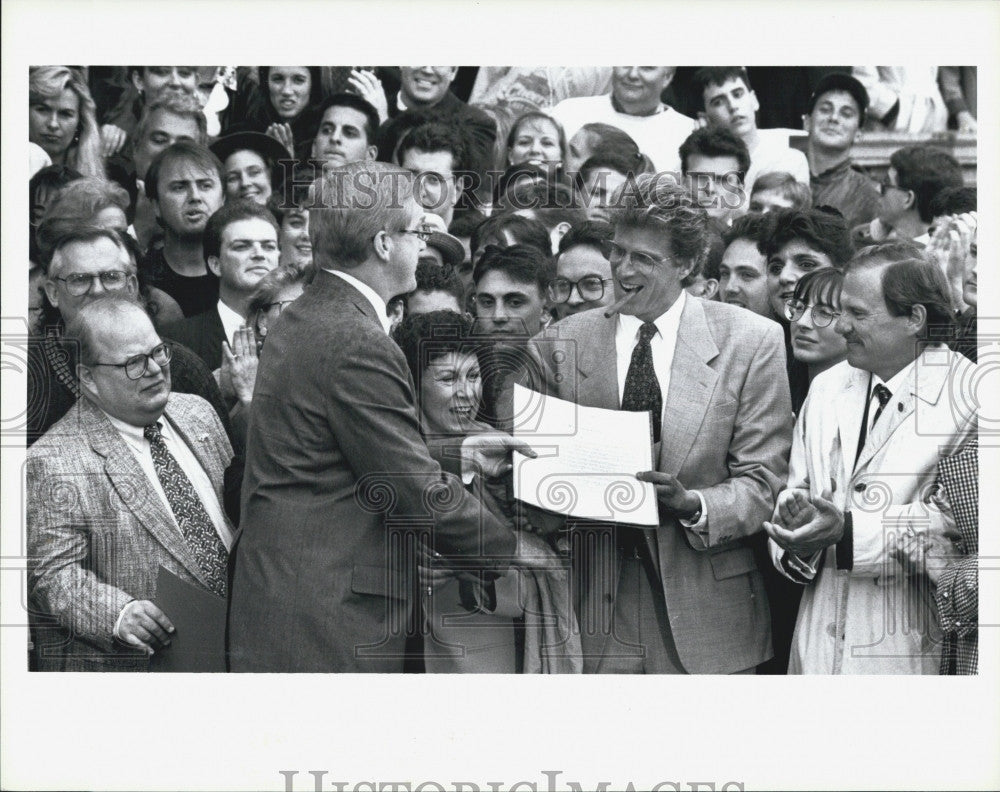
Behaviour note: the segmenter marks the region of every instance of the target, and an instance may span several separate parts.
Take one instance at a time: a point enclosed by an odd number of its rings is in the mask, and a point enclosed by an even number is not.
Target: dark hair
[[[681,286],[685,288],[694,284],[699,276],[717,281],[721,279],[721,261],[726,248],[722,238],[721,231],[711,222],[709,226],[707,245],[704,254],[696,265],[681,282]]]
[[[469,316],[446,310],[439,310],[426,313],[406,316],[392,332],[392,337],[402,351],[414,381],[416,392],[420,389],[423,372],[432,361],[451,352],[480,354],[478,346],[473,340],[473,319]]]
[[[746,69],[742,66],[716,66],[714,67],[703,67],[696,70],[691,78],[697,90],[701,106],[704,110],[704,91],[712,85],[721,86],[730,79],[741,79],[748,90],[752,90]]]
[[[414,127],[403,135],[397,147],[397,158],[401,164],[406,152],[413,150],[429,153],[440,152],[446,152],[452,155],[452,170],[457,171],[466,168],[466,149],[464,140],[449,125],[439,122],[427,122]]]
[[[800,300],[804,302],[822,303],[839,310],[840,296],[845,275],[840,271],[829,267],[805,273],[795,284],[792,300]]]
[[[960,165],[954,157],[942,149],[932,146],[915,145],[902,148],[893,153],[890,158],[890,165],[897,171],[897,184],[900,189],[913,191],[916,196],[916,206],[922,222],[930,222],[934,217],[931,210],[931,201],[945,188],[963,186],[964,182]]]
[[[613,170],[625,176],[633,176],[650,171],[644,169],[641,158],[635,158],[626,153],[609,150],[604,150],[593,154],[581,164],[578,177],[578,188],[581,188],[588,175],[595,170]]]
[[[316,107],[322,101],[323,93],[321,68],[316,66],[307,66],[310,76],[310,99],[302,114],[308,113],[311,107]],[[257,66],[258,80],[257,90],[261,93],[260,100],[271,110],[267,115],[275,118],[276,112],[270,102],[269,83],[269,74],[272,66]]]
[[[799,211],[791,209],[773,211],[767,215],[770,227],[762,252],[769,258],[790,242],[797,239],[805,242],[811,247],[824,253],[830,258],[834,268],[842,270],[851,258],[854,252],[849,230],[843,216],[816,209]]]
[[[977,188],[973,186],[943,188],[930,202],[930,213],[933,218],[949,215],[955,215],[977,211]]]
[[[445,292],[454,296],[460,306],[464,299],[464,286],[453,267],[446,266],[442,267],[435,263],[421,262],[417,266],[415,275],[417,284],[415,291],[423,291],[427,292],[438,291]]]
[[[82,173],[65,165],[51,165],[40,169],[29,179],[29,213],[33,209],[37,192],[43,189],[50,191],[58,190],[83,177]],[[57,196],[52,196],[53,201]]]
[[[379,127],[379,118],[377,110],[367,100],[356,94],[343,92],[332,94],[322,101],[317,110],[318,125],[322,126],[322,119],[328,109],[332,107],[344,107],[356,110],[365,116],[364,130],[366,137],[366,144],[375,146],[376,140],[376,133]]]
[[[224,231],[230,225],[241,220],[252,219],[259,219],[267,222],[275,229],[276,234],[280,234],[280,227],[272,212],[266,207],[250,199],[240,199],[226,203],[212,214],[206,224],[203,236],[203,255],[206,262],[210,256],[218,257],[221,252],[221,242]]]
[[[754,182],[750,194],[751,201],[755,194],[764,191],[775,191],[794,204],[790,208],[800,210],[809,209],[812,205],[812,197],[810,185],[798,181],[789,173],[781,171],[769,171],[759,175]]]
[[[737,160],[741,181],[750,167],[750,155],[745,142],[729,130],[721,127],[707,127],[694,130],[678,149],[682,165],[682,174],[687,175],[689,171],[687,161],[690,156],[699,154],[708,157],[732,157]]]
[[[644,172],[650,172],[654,170],[651,161],[641,151],[635,140],[620,128],[604,123],[595,122],[583,125],[580,130],[586,133],[590,139],[594,141],[589,147],[591,157],[614,153],[620,154],[629,163],[628,167],[637,173]]]
[[[476,285],[488,273],[492,271],[503,272],[516,282],[535,285],[541,295],[545,295],[546,286],[553,276],[550,258],[533,246],[517,244],[504,248],[494,245],[487,245],[483,254],[473,268],[473,281]]]
[[[158,188],[160,171],[175,161],[186,160],[206,171],[215,172],[219,181],[220,192],[223,188],[223,166],[216,155],[203,145],[188,141],[178,141],[160,152],[152,161],[146,174],[144,182],[146,196],[151,200],[158,200]]]
[[[560,183],[531,181],[517,184],[508,191],[498,209],[504,212],[529,211],[550,231],[561,223],[567,223],[571,227],[586,220],[586,211],[580,203],[576,193],[569,186]]]
[[[521,125],[529,121],[538,120],[548,122],[556,129],[561,159],[564,163],[567,154],[568,146],[565,132],[560,122],[547,113],[535,110],[523,113],[513,120],[506,141],[505,151],[509,151],[513,146]]]
[[[746,239],[755,243],[762,254],[764,254],[763,246],[770,233],[770,223],[767,215],[759,213],[749,213],[736,218],[730,227],[723,232],[722,237],[725,247],[727,247],[738,239]]]
[[[586,221],[576,225],[572,226],[560,240],[559,245],[559,255],[576,246],[589,246],[601,250],[603,243],[612,239],[613,235],[613,228],[609,223],[602,221]]]
[[[480,211],[472,209],[461,211],[456,211],[450,224],[448,229],[451,234],[457,237],[471,237],[477,227],[486,220],[486,216]]]
[[[473,254],[489,242],[495,242],[498,246],[505,245],[504,234],[508,234],[514,239],[515,244],[531,246],[547,257],[550,253],[552,248],[551,238],[548,231],[541,222],[510,213],[502,213],[489,217],[473,230],[470,241],[470,248]]]

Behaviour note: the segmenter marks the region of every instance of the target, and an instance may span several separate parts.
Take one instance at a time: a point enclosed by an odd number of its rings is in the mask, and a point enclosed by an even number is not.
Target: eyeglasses
[[[569,300],[575,287],[583,301],[595,301],[603,298],[605,291],[605,284],[611,283],[613,279],[603,279],[597,276],[587,276],[577,281],[571,281],[565,278],[555,278],[548,283],[547,290],[549,298],[553,303],[563,303]]]
[[[122,289],[127,282],[130,273],[120,270],[109,270],[98,273],[77,273],[62,277],[56,277],[52,279],[64,283],[68,292],[73,296],[82,296],[90,292],[95,281],[99,279],[103,288],[108,291],[114,291]]]
[[[424,226],[417,229],[401,229],[398,233],[412,234],[422,241],[426,243],[434,232],[431,228]]]
[[[172,351],[168,343],[164,342],[157,346],[147,354],[138,354],[129,358],[123,363],[112,363],[98,362],[91,365],[96,366],[103,366],[119,368],[123,368],[127,377],[132,380],[140,380],[147,372],[150,359],[162,368],[168,366],[172,356]]]
[[[628,257],[634,265],[641,269],[650,270],[668,261],[670,257],[657,258],[647,253],[636,251],[630,251],[611,241],[604,241],[601,246],[602,252],[612,265],[619,265]]]
[[[812,321],[814,326],[819,327],[827,327],[842,314],[834,311],[825,306],[813,304],[811,305],[799,300],[791,300],[785,303],[785,315],[788,320],[792,322],[796,322],[800,320],[808,310],[811,310]]]
[[[884,197],[891,188],[905,192],[906,190],[898,185],[892,183],[889,176],[885,176],[879,183],[879,187],[880,195]]]
[[[262,306],[262,310],[266,312],[275,306],[279,306],[278,315],[280,315],[283,310],[285,306],[295,301],[293,300],[286,300],[282,301],[277,301],[265,304]]]

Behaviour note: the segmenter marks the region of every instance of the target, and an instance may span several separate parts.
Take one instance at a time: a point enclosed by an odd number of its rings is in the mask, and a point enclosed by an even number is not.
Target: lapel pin
[[[904,410],[904,406],[902,402],[898,403],[898,410],[899,412],[903,412]]]

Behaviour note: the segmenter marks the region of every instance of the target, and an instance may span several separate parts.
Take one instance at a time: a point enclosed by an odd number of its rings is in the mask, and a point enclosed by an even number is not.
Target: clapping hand
[[[289,157],[294,157],[294,148],[295,144],[294,137],[291,127],[288,123],[271,123],[265,133],[275,139],[284,146],[289,153]]]
[[[352,69],[347,82],[355,92],[371,104],[377,111],[380,124],[385,122],[388,118],[388,102],[382,84],[373,71]]]
[[[220,384],[225,392],[231,391],[239,402],[250,404],[254,389],[258,363],[256,340],[252,328],[242,327],[235,331],[231,348],[227,342],[223,342],[222,347],[223,358],[220,373]]]
[[[807,497],[802,490],[786,490],[780,497],[771,522],[764,522],[765,531],[779,546],[802,557],[807,557],[839,541],[844,533],[844,515],[832,502],[832,493],[828,490],[818,497]]]

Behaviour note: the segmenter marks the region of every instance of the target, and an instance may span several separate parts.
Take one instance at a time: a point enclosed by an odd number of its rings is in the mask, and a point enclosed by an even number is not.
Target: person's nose
[[[181,83],[179,71],[177,67],[175,67],[170,69],[169,75],[169,79],[168,84],[172,87],[180,87]]]
[[[51,131],[57,132],[59,129],[59,121],[56,112],[51,112],[48,116],[46,120],[46,127]]]
[[[782,268],[778,277],[779,284],[782,286],[793,286],[797,280],[793,268],[786,264]]]
[[[797,322],[801,327],[810,329],[814,328],[812,313],[812,307],[807,307],[804,312],[799,318]]]
[[[736,297],[739,293],[739,289],[734,277],[727,280],[722,288],[723,294],[728,297]]]
[[[582,295],[579,288],[579,284],[572,286],[569,296],[566,302],[570,305],[575,306],[579,305],[585,302],[587,302]]]
[[[846,314],[842,313],[835,321],[834,328],[837,333],[843,336],[847,336],[853,329],[849,319]]]
[[[93,275],[90,284],[89,295],[93,297],[102,296],[108,292],[99,276]]]
[[[629,80],[637,80],[639,77],[639,66],[632,66],[627,68],[626,74]]]
[[[496,324],[506,324],[510,318],[509,314],[502,300],[498,300],[494,305],[492,313],[492,321]]]

